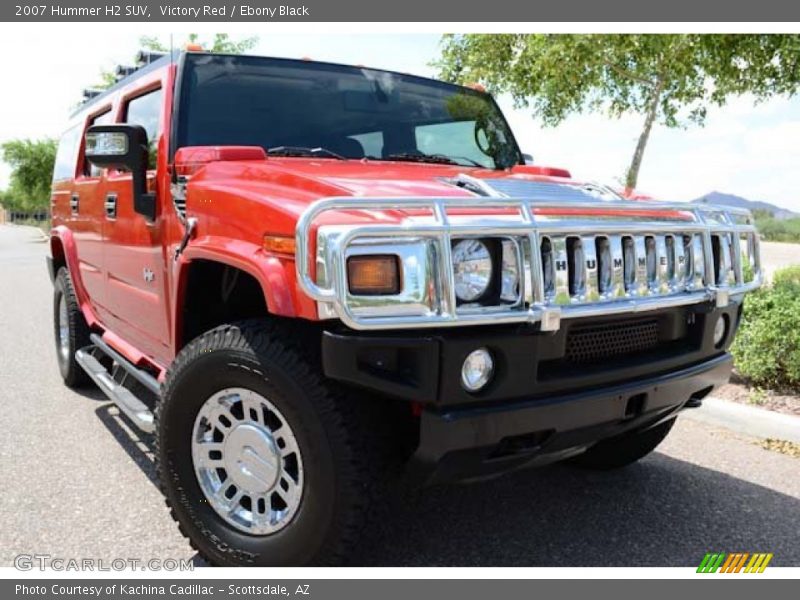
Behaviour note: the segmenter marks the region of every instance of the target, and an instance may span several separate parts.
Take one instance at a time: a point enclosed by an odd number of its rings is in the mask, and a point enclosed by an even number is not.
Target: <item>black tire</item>
[[[284,566],[341,564],[361,533],[381,479],[380,453],[372,447],[374,431],[367,423],[358,400],[330,390],[323,381],[319,370],[298,346],[292,346],[293,335],[280,333],[266,321],[247,321],[218,327],[200,336],[180,352],[166,376],[162,397],[156,410],[156,457],[158,473],[167,504],[182,533],[208,563],[224,566]],[[304,465],[304,488],[300,505],[291,521],[282,529],[270,535],[252,535],[232,527],[211,507],[198,483],[192,462],[191,441],[195,418],[205,401],[216,391],[239,386],[263,395],[282,413],[295,435]]]
[[[64,382],[68,387],[75,388],[89,384],[90,378],[76,361],[75,356],[76,351],[90,344],[90,330],[79,307],[68,270],[63,267],[58,270],[54,283],[54,334],[56,354],[59,368]],[[67,339],[69,343],[63,352],[61,348],[60,319],[60,304],[63,297],[66,309]]]
[[[609,439],[602,441],[591,447],[584,453],[573,458],[569,462],[582,468],[597,470],[610,470],[625,467],[637,461],[652,452],[668,435],[675,422],[675,417],[646,430]]]

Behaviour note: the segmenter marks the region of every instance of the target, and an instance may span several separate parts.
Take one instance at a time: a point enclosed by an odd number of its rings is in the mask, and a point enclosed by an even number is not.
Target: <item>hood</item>
[[[508,170],[501,171],[452,165],[387,161],[286,158],[271,158],[254,160],[217,160],[200,166],[190,177],[187,198],[187,212],[195,212],[218,202],[227,208],[216,215],[216,219],[230,218],[233,210],[253,216],[254,207],[266,209],[265,216],[273,214],[274,232],[292,232],[295,222],[312,201],[328,197],[460,197],[501,196],[513,198],[536,198],[556,203],[560,208],[536,210],[542,214],[568,212],[570,203],[577,202],[599,204],[592,212],[603,213],[603,200],[620,199],[612,191],[571,179],[565,170],[520,165]],[[375,211],[346,215],[350,223],[394,221],[421,211],[406,210],[402,211]],[[340,221],[341,215],[327,214],[319,223]],[[274,218],[276,213],[284,218]]]
[[[514,197],[537,197],[559,199],[597,199],[597,195],[590,196],[575,192],[585,184],[571,179],[567,170],[544,167],[519,165],[507,170],[495,170],[465,166],[389,161],[313,159],[301,158],[270,158],[260,160],[220,160],[203,165],[198,174],[202,178],[224,178],[229,181],[234,178],[241,184],[274,184],[285,189],[288,196],[302,196],[308,194],[315,198],[329,196],[378,197],[426,196],[435,197],[456,197],[490,195]],[[477,180],[486,184],[469,185],[468,180]]]

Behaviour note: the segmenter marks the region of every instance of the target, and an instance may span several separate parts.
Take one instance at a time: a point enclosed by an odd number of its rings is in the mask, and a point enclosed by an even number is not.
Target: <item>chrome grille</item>
[[[540,247],[542,278],[546,303],[554,304],[571,304],[613,300],[620,298],[664,295],[702,288],[705,281],[705,262],[702,235],[676,232],[665,235],[657,234],[617,235],[610,234],[577,236],[559,235],[543,235]],[[730,249],[721,251],[723,256],[731,257]]]

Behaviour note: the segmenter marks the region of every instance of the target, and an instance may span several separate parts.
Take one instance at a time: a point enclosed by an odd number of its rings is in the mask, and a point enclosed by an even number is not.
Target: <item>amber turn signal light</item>
[[[263,239],[263,247],[266,251],[277,254],[291,255],[295,255],[295,240],[293,237],[269,235],[265,235]]]
[[[349,288],[351,293],[355,295],[392,295],[400,293],[400,283],[398,257],[393,255],[371,255],[367,256],[354,256],[349,258],[347,262]]]

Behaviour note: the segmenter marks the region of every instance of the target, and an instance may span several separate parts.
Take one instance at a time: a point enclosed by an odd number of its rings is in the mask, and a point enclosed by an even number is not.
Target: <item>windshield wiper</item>
[[[403,161],[451,165],[462,165],[459,160],[467,161],[472,166],[487,168],[474,160],[465,157],[455,156],[450,156],[442,154],[432,154],[412,153],[395,153],[387,155],[381,158],[372,156],[366,157],[373,160]]]
[[[484,165],[473,159],[463,156],[458,156],[439,154],[430,154],[429,156],[445,158],[455,163],[456,161],[461,160],[466,162],[470,165],[480,168],[486,168]]]
[[[285,146],[276,146],[266,150],[266,154],[273,156],[285,156],[289,157],[316,156],[322,155],[340,160],[349,160],[341,155],[323,147],[319,147]]]

